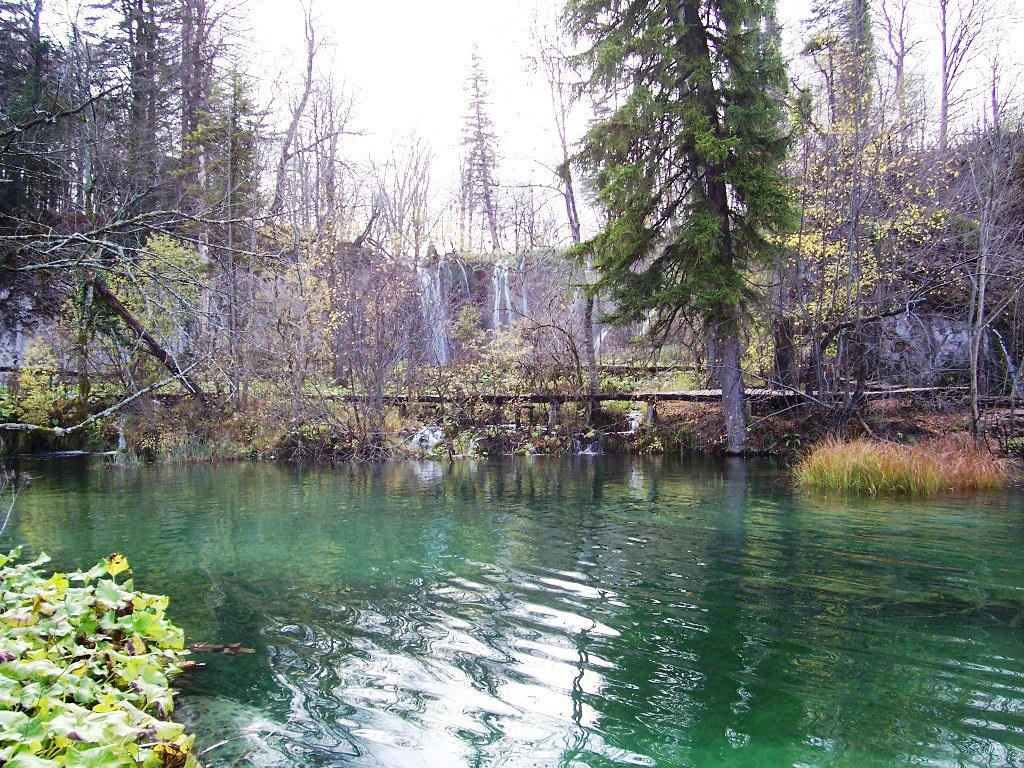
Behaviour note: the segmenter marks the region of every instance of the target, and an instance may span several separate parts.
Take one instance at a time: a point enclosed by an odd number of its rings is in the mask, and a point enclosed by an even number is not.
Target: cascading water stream
[[[1018,366],[1014,363],[1004,339],[1001,333],[996,328],[990,328],[991,333],[995,336],[1005,361],[1007,369],[1007,377],[1011,383],[1015,383],[1018,378]]]
[[[495,330],[499,330],[512,324],[512,319],[514,308],[509,282],[509,270],[508,263],[503,259],[498,259],[495,263],[492,274],[493,305],[492,318],[492,326]]]
[[[469,275],[464,265],[460,261],[456,260],[453,263],[458,266],[462,278],[463,292],[463,299],[468,301],[471,297],[471,292]]]
[[[417,266],[417,273],[421,287],[420,295],[422,316],[427,330],[429,347],[435,364],[446,365],[449,361],[448,327],[449,323],[447,293],[442,279],[443,261],[434,272],[424,266]]]
[[[522,288],[521,292],[522,312],[523,317],[529,317],[529,309],[528,292],[526,288],[526,255],[520,258],[519,269],[520,284]]]

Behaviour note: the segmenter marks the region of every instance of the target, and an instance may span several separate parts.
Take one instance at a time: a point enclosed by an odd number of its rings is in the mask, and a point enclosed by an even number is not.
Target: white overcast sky
[[[531,73],[525,57],[532,50],[531,33],[535,16],[552,23],[563,5],[560,0],[279,0],[249,0],[241,5],[242,24],[251,34],[249,71],[264,83],[271,83],[262,98],[273,98],[278,109],[287,107],[289,81],[296,86],[304,70],[303,3],[312,3],[319,38],[325,43],[317,65],[356,96],[356,126],[365,132],[362,152],[380,157],[394,141],[415,132],[429,142],[437,154],[436,174],[454,176],[466,103],[465,86],[472,48],[477,46],[492,89],[492,119],[501,144],[503,182],[542,178],[537,161],[555,156],[550,102],[544,81]],[[809,15],[810,0],[778,0],[778,14],[791,52],[801,37],[801,21]],[[938,0],[917,0],[914,10],[917,36],[935,43],[934,7]],[[1023,27],[1019,21],[1001,24],[993,40],[1024,59]],[[46,0],[49,12],[65,16],[83,0]],[[1022,0],[992,0],[1013,10]],[[937,57],[925,49],[929,63]]]
[[[386,3],[363,0],[314,0],[314,16],[326,45],[321,55],[321,69],[327,69],[356,96],[356,125],[367,133],[367,149],[377,152],[395,138],[414,132],[431,142],[441,161],[457,151],[467,105],[465,87],[472,49],[476,45],[491,86],[491,116],[501,140],[503,161],[518,166],[549,135],[552,117],[545,89],[531,86],[532,75],[523,56],[530,50],[530,22],[535,8],[543,15],[554,15],[555,2],[500,2],[493,0],[390,0]],[[302,9],[298,0],[264,0],[255,4],[250,20],[256,44],[262,47],[268,61],[276,62],[268,74],[290,69],[300,78],[303,56]]]
[[[357,124],[366,134],[363,150],[379,157],[392,141],[413,132],[428,140],[437,154],[436,172],[454,173],[466,104],[465,86],[472,48],[477,46],[492,88],[492,117],[500,142],[503,181],[517,181],[543,173],[536,161],[555,156],[551,108],[545,83],[531,72],[525,57],[532,50],[531,31],[535,17],[552,23],[562,6],[561,0],[305,0],[312,3],[319,34],[326,44],[319,64],[357,96]],[[285,75],[300,79],[303,64],[302,7],[300,0],[251,0],[249,19],[257,60],[266,62],[267,76]],[[923,39],[927,70],[937,70],[935,0],[919,0],[912,8],[916,36]],[[779,0],[778,13],[789,52],[796,51],[803,34],[802,22],[810,14],[810,0]],[[992,37],[1006,50],[1022,51],[1020,21],[1001,24]],[[1021,0],[992,0],[1012,10]],[[977,52],[986,57],[993,47],[989,44]],[[871,3],[877,15],[882,0]]]
[[[428,140],[438,155],[438,173],[454,173],[466,105],[465,87],[472,49],[477,46],[492,89],[492,117],[500,142],[504,180],[512,181],[544,173],[537,162],[554,156],[553,121],[547,88],[542,79],[532,73],[525,57],[532,50],[531,33],[537,19],[552,24],[562,5],[561,0],[431,0],[388,0],[312,0],[319,36],[326,42],[319,64],[357,96],[356,123],[366,134],[364,149],[378,156],[394,141],[413,132]],[[299,0],[253,0],[249,21],[257,55],[267,63],[266,76],[289,75],[300,79],[303,62],[303,7]],[[781,11],[785,26],[794,34],[809,5],[809,0],[782,0]]]

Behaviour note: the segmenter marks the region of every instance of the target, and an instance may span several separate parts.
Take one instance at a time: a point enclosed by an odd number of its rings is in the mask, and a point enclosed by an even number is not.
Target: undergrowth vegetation
[[[914,445],[907,445],[877,440],[860,439],[849,441],[827,440],[817,445],[795,468],[796,480],[800,488],[867,495],[896,495],[929,496],[948,491],[990,490],[1005,487],[1010,479],[1003,466],[985,447],[965,436],[936,438]]]
[[[0,558],[0,623],[0,764],[8,768],[52,768],[82,766],[93,768],[196,768],[199,764],[192,753],[193,737],[185,734],[183,726],[166,719],[174,708],[168,678],[181,670],[181,657],[186,654],[183,633],[166,619],[167,598],[134,591],[131,579],[117,583],[118,574],[131,572],[122,555],[112,555],[85,573],[42,575],[36,569],[47,561],[45,556],[29,564],[16,564],[19,550]]]

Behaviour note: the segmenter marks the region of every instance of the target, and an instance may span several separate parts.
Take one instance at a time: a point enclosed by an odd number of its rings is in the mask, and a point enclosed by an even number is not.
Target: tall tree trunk
[[[313,87],[315,58],[318,48],[311,8],[306,11],[305,26],[306,52],[305,73],[302,92],[298,101],[292,110],[290,122],[283,139],[275,175],[275,191],[269,211],[270,216],[277,216],[283,210],[286,188],[288,164],[293,154],[292,148]]]
[[[595,307],[595,298],[592,294],[588,294],[585,301],[583,326],[584,338],[584,348],[588,378],[588,398],[586,408],[586,421],[590,421],[597,402],[596,397],[600,387],[595,345],[593,316]]]
[[[157,82],[157,66],[159,34],[153,8],[144,0],[131,0],[126,7],[126,24],[128,32],[130,80],[130,122],[128,139],[130,167],[134,199],[130,202],[136,211],[144,210],[155,204],[154,191],[156,179],[157,105],[159,98],[159,88]]]
[[[780,314],[772,322],[772,329],[774,352],[774,375],[779,385],[786,389],[795,391],[799,385],[799,373],[797,359],[798,353],[793,337],[793,324],[792,319],[782,314],[780,308]]]
[[[500,250],[496,209],[493,197],[493,182],[489,179],[482,180],[482,201],[487,220],[489,230],[492,240],[492,249],[496,252]]]
[[[728,452],[732,454],[743,453],[746,443],[746,417],[740,346],[738,306],[720,304],[707,319],[716,327],[718,379],[722,389],[722,406],[726,424]],[[716,134],[721,132],[722,120],[719,110],[720,99],[716,84],[711,75],[712,71],[708,32],[703,23],[700,0],[681,0],[678,11],[683,27],[683,34],[680,43],[687,61],[699,63],[697,71],[707,74],[691,76],[697,93],[703,118]],[[720,227],[719,251],[716,255],[717,267],[727,274],[735,270],[729,192],[722,168],[700,156],[695,150],[690,150],[695,167],[702,167],[707,196]]]
[[[948,125],[949,99],[953,76],[949,53],[949,45],[948,10],[949,0],[939,0],[938,4],[939,12],[939,27],[941,51],[940,93],[939,116],[939,149],[945,155],[948,143]]]
[[[588,290],[584,306],[583,323],[584,351],[587,369],[588,399],[586,406],[586,419],[588,423],[596,406],[596,397],[600,387],[595,343],[594,324],[595,296]],[[562,182],[562,191],[571,238],[574,245],[578,245],[582,242],[581,227],[564,126],[564,114],[555,114],[562,146],[563,162],[557,170]],[[585,269],[588,274],[592,267],[588,257]]]
[[[981,351],[987,327],[986,307],[989,247],[991,232],[991,219],[988,199],[982,199],[983,206],[980,224],[980,251],[975,265],[970,302],[970,327],[969,378],[972,430],[975,439],[980,439],[982,435],[982,427],[980,405],[981,388],[980,383],[980,373]]]
[[[727,449],[728,454],[739,455],[745,451],[747,438],[747,423],[741,362],[742,358],[738,324],[735,318],[731,318],[720,324],[718,329],[719,379],[722,390],[722,403],[726,429]]]
[[[91,382],[89,374],[89,344],[92,338],[92,309],[94,290],[92,285],[88,282],[82,287],[78,317],[78,325],[76,341],[78,397],[80,412],[84,419],[88,408],[88,403],[91,392]]]

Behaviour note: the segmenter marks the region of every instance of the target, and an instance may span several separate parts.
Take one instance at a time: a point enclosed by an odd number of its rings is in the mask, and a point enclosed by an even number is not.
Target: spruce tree
[[[464,149],[462,191],[464,214],[469,219],[471,231],[473,214],[479,213],[485,218],[493,252],[500,250],[497,205],[498,184],[496,178],[498,161],[497,152],[497,141],[490,115],[490,99],[489,86],[478,52],[474,47],[471,57],[470,74],[466,85],[469,102],[463,130],[462,144]],[[468,234],[472,240],[472,231]]]
[[[589,88],[596,103],[609,105],[585,137],[579,160],[591,177],[607,219],[603,230],[583,244],[601,275],[598,287],[617,300],[616,320],[654,319],[656,327],[666,331],[683,316],[701,322],[716,352],[713,363],[722,391],[729,453],[742,453],[746,440],[746,418],[743,400],[741,325],[744,305],[751,293],[748,270],[766,259],[772,248],[769,237],[786,229],[792,220],[790,197],[779,167],[787,146],[784,118],[785,75],[771,3],[765,0],[569,0],[566,19],[576,36],[590,45],[579,58],[589,69]]]
[[[43,33],[43,0],[0,0],[0,323],[11,328],[31,313],[28,308],[52,307],[58,303],[62,283],[39,272],[17,270],[26,266],[25,237],[61,230],[61,216],[75,204],[75,176],[67,147],[75,145],[73,119],[56,119],[62,112],[74,110],[76,96],[66,74],[70,66],[67,51]]]

